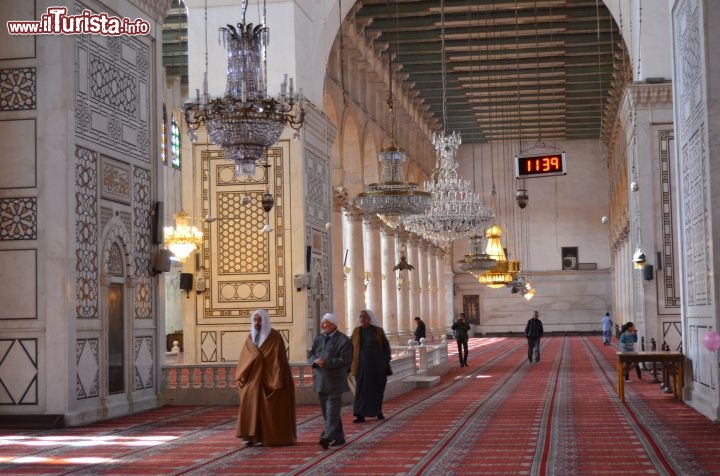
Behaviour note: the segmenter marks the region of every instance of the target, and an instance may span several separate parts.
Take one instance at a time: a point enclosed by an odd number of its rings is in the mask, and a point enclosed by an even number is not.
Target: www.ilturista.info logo
[[[67,7],[49,7],[46,14],[41,15],[40,21],[8,21],[6,26],[10,35],[27,35],[60,34],[70,35],[79,34],[95,34],[112,36],[123,35],[144,35],[150,33],[150,23],[142,19],[131,20],[127,18],[122,18],[110,16],[106,13],[95,14],[85,8],[79,15],[67,15]]]

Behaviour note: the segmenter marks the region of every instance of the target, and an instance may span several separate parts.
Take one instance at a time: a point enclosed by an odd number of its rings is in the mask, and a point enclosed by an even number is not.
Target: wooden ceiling
[[[604,117],[614,115],[613,92],[621,82],[627,67],[626,56],[619,29],[601,0],[391,0],[362,0],[355,5],[351,15],[379,57],[391,60],[396,82],[401,81],[402,87],[408,94],[421,97],[429,113],[448,131],[461,132],[464,144],[522,138],[526,140],[556,140],[598,138],[607,133]]]

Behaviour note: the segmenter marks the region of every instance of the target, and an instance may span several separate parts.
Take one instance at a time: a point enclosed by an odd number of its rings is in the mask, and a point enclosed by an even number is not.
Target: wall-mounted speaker
[[[190,293],[193,287],[193,273],[181,273],[180,278],[179,285],[180,289],[186,292],[186,297],[189,298]]]
[[[171,259],[172,254],[169,250],[165,249],[158,249],[154,255],[152,265],[154,275],[155,274],[159,274],[165,272],[169,272],[171,267]]]
[[[152,233],[153,244],[162,244],[164,240],[163,231],[164,233],[164,218],[163,220],[164,209],[163,202],[157,201],[153,203],[153,208],[151,214],[151,235]]]
[[[654,279],[654,272],[653,265],[649,264],[646,264],[643,268],[643,277],[644,279],[649,281]]]

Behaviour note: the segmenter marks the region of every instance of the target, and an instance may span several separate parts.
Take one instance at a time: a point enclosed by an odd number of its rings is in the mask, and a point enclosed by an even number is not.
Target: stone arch
[[[376,140],[374,134],[370,132],[370,123],[366,122],[363,134],[363,176],[365,184],[376,183],[381,181],[381,175],[379,159],[379,151]]]
[[[129,277],[134,276],[134,261],[130,252],[132,243],[129,232],[120,218],[116,216],[109,220],[103,231],[103,236],[100,255],[101,259],[100,266],[100,271],[101,275],[115,275],[111,272],[113,269],[113,246],[119,246],[124,256],[125,271],[124,276]]]

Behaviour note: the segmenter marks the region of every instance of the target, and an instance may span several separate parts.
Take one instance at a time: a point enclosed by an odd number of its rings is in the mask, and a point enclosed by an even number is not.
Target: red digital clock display
[[[567,174],[566,167],[565,152],[557,153],[538,155],[520,156],[516,156],[515,165],[515,178],[524,178],[544,176],[563,175]]]

